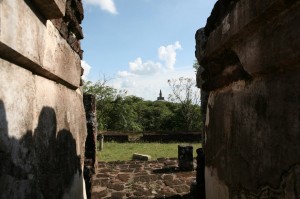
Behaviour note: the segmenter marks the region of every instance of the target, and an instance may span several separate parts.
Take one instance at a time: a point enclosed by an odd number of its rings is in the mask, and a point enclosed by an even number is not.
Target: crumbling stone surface
[[[190,145],[186,146],[182,145],[178,145],[178,155],[179,169],[187,171],[192,170],[194,169],[193,160],[193,146]]]
[[[67,198],[82,199],[86,197],[83,175],[84,157],[86,133],[86,123],[83,105],[82,94],[80,90],[80,77],[82,72],[79,54],[74,51],[49,19],[61,17],[65,14],[66,0],[27,1],[11,0],[8,1],[0,1],[0,75],[0,163],[0,198],[23,199],[32,199],[36,198],[53,199]]]
[[[80,40],[83,39],[83,34],[82,29],[80,25],[84,17],[83,5],[81,0],[67,0],[66,3],[66,11],[64,17],[57,19],[53,19],[52,21],[55,26],[59,31],[62,36],[69,44],[75,52],[79,54],[80,58],[82,59],[83,50],[81,49]]]
[[[0,57],[33,72],[33,73],[64,85],[72,89],[77,89],[80,85],[80,78],[82,71],[80,57],[77,52],[73,50],[66,39],[62,37],[60,33],[51,21],[40,17],[38,12],[32,8],[33,6],[31,1],[8,0],[10,1],[1,1],[0,12],[0,27],[1,31],[0,38]]]
[[[96,162],[96,156],[97,130],[96,110],[96,100],[94,95],[88,94],[84,94],[83,99],[84,106],[85,110],[86,117],[87,131],[87,137],[85,147],[85,156],[87,159],[91,159],[93,163],[92,162],[93,166]]]
[[[38,9],[41,13],[42,15],[48,19],[52,19],[59,18],[63,17],[65,13],[65,0],[45,0],[42,2],[38,0],[33,0],[34,4]]]
[[[25,69],[4,60],[0,60],[0,72],[2,76],[0,80],[0,155],[1,162],[0,167],[0,198],[24,199],[39,198],[41,197],[50,199],[67,197],[76,198],[83,198],[85,193],[83,180],[84,143],[86,135],[86,131],[84,111],[82,101],[82,96],[70,89],[42,77],[34,75]]]
[[[94,95],[88,94],[84,94],[83,99],[84,106],[85,110],[86,119],[87,133],[87,137],[85,143],[85,156],[84,171],[84,175],[85,183],[86,187],[87,199],[91,199],[92,179],[92,175],[95,174],[96,164],[96,155],[97,131],[96,110],[96,99]]]
[[[196,174],[196,182],[191,185],[191,193],[194,198],[205,198],[205,159],[204,152],[203,148],[199,148],[195,151],[197,152],[197,156],[196,161],[197,161]]]
[[[206,26],[205,27],[205,35],[208,36],[209,36],[211,32],[215,30],[222,22],[226,15],[230,13],[238,1],[241,1],[239,0],[220,0],[216,2],[210,16],[208,17]]]
[[[98,169],[98,174],[94,175],[93,180],[92,199],[116,198],[120,199],[131,198],[171,198],[169,199],[182,198],[191,199],[190,191],[190,187],[193,181],[195,181],[195,171],[190,171],[184,172],[179,170],[177,159],[166,159],[162,158],[154,161],[129,161],[103,162],[99,162]]]
[[[298,185],[300,150],[299,146],[300,138],[299,134],[300,124],[299,110],[300,98],[300,41],[299,37],[300,31],[299,23],[300,19],[300,0],[288,1],[279,0],[261,1],[255,0],[251,1],[243,0],[232,1],[219,0],[215,6],[205,28],[199,29],[196,34],[196,57],[201,66],[197,73],[197,85],[201,88],[203,96],[202,106],[205,111],[204,145],[205,159],[205,182],[206,198],[211,199],[218,198],[222,199],[233,198],[300,198]],[[203,175],[202,171],[198,171],[198,176]]]

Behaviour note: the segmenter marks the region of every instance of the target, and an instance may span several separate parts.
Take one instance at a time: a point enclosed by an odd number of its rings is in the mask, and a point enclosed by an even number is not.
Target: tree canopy
[[[127,96],[124,90],[119,91],[116,89],[107,85],[107,80],[94,82],[85,82],[83,89],[86,93],[94,94],[96,98],[98,130],[125,131],[132,131],[136,132],[147,131],[201,131],[201,121],[200,119],[201,113],[199,104],[195,100],[193,95],[194,93],[192,89],[193,81],[187,78],[182,78],[176,81],[174,80],[169,80],[169,85],[174,88],[173,93],[169,98],[170,101],[148,101],[136,96]],[[185,90],[185,94],[181,92]],[[189,96],[183,96],[187,94]]]

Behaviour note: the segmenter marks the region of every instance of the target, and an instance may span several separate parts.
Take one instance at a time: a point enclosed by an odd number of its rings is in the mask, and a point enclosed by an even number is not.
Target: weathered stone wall
[[[300,198],[300,76],[300,0],[270,0],[266,1],[252,0],[219,0],[215,6],[205,28],[198,30],[196,34],[196,56],[201,66],[197,75],[197,83],[202,91],[202,107],[206,107],[204,113],[206,114],[205,123],[205,180],[206,198],[211,199],[244,198]]]
[[[84,149],[86,134],[86,124],[80,82],[82,70],[80,63],[80,56],[81,50],[76,51],[69,40],[63,37],[60,31],[56,28],[58,23],[54,24],[51,20],[63,18],[71,11],[78,12],[75,8],[67,5],[71,2],[82,3],[75,0],[44,0],[42,4],[37,0],[1,0],[0,5],[0,142],[0,198],[26,199],[39,198],[49,199],[64,198],[85,198],[85,189],[83,177]],[[77,24],[69,25],[68,30],[73,26],[79,26],[80,19]],[[79,44],[80,37],[75,36],[75,41]]]
[[[97,166],[96,150],[97,138],[97,129],[96,108],[96,100],[95,95],[89,94],[84,94],[83,100],[84,104],[85,111],[86,117],[87,132],[87,136],[85,144],[85,156],[84,171],[84,175],[85,183],[86,187],[87,199],[91,199],[92,187],[92,176],[95,174]]]

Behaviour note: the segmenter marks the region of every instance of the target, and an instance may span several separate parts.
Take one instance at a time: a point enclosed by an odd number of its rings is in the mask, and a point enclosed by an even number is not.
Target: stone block
[[[125,187],[123,183],[110,183],[106,186],[110,189],[114,189],[112,190],[120,191],[124,190]]]
[[[87,138],[85,144],[85,157],[88,159],[92,159],[92,165],[95,166],[96,162],[96,148],[97,138],[96,140],[97,134],[97,130],[96,111],[96,99],[94,95],[86,94],[85,93],[83,97],[84,107],[87,121]]]
[[[206,188],[216,190],[210,186],[217,187],[215,183],[228,182],[226,186],[223,183],[222,187],[232,185],[243,184],[244,189],[259,194],[262,181],[266,186],[279,187],[282,182],[282,175],[289,168],[297,164],[297,160],[300,158],[299,133],[300,124],[299,115],[299,109],[295,108],[299,105],[300,93],[300,69],[292,71],[287,71],[265,76],[264,78],[258,78],[247,84],[243,81],[237,82],[230,86],[217,92],[211,93],[208,106],[208,113],[206,123],[206,130],[207,140],[205,146],[205,178]],[[279,190],[273,191],[283,194],[286,190],[282,186]],[[218,193],[211,190],[210,194]],[[211,198],[216,195],[211,195]]]
[[[46,198],[58,198],[62,195],[72,198],[82,198],[85,193],[82,174],[83,162],[84,142],[86,135],[85,118],[82,101],[82,96],[73,90],[37,75],[33,75],[32,72],[7,61],[0,59],[0,86],[0,154],[1,158],[0,173],[0,198],[35,198],[39,196]],[[14,186],[17,184],[21,186]]]
[[[67,0],[42,0],[44,1],[37,0],[33,0],[33,1],[35,5],[41,13],[44,16],[48,19],[54,19],[63,17],[65,15],[66,1]]]
[[[131,176],[128,174],[119,174],[118,173],[117,178],[124,182],[127,182],[130,178]]]
[[[83,13],[80,12],[84,11],[80,8],[81,3],[78,2],[80,1],[76,1],[76,5],[74,6],[72,6],[72,3],[75,2],[75,1],[71,2],[72,1],[68,1],[67,5],[66,14],[65,20],[68,21],[69,24],[68,25],[69,28],[72,33],[75,34],[77,39],[83,39],[83,34],[82,29],[79,24],[80,24],[83,18]]]
[[[125,197],[126,193],[124,192],[113,192],[111,195],[112,198],[116,198],[121,199]]]
[[[247,34],[252,31],[256,31],[255,27],[256,27],[269,20],[287,8],[281,0],[269,0],[262,3],[258,0],[254,0],[250,1],[246,0],[235,0],[234,6],[224,12],[228,14],[221,13],[225,11],[221,9],[214,9],[211,15],[220,16],[219,18],[214,18],[215,21],[210,23],[206,25],[205,30],[210,29],[208,37],[207,44],[205,48],[207,55],[211,55],[214,54],[219,50],[221,46],[225,46],[229,44],[237,35],[242,34]],[[217,2],[224,5],[227,2],[225,0]],[[219,25],[212,27],[208,27],[215,23]]]
[[[95,199],[102,198],[106,196],[108,192],[106,187],[102,187],[94,186],[92,192],[92,197],[90,198]]]
[[[10,1],[1,1],[0,12],[0,57],[8,60],[33,72],[40,75],[56,81],[74,89],[78,88],[80,84],[81,68],[80,56],[72,49],[65,39],[62,38],[58,30],[54,26],[51,21],[45,21],[42,19],[38,18],[31,8],[24,1],[10,0]]]
[[[2,102],[1,113],[0,111],[1,116],[0,121],[3,122],[0,129],[1,131],[0,135],[2,139],[2,141],[10,138],[21,139],[25,135],[27,131],[32,133],[34,124],[33,125],[32,121],[36,120],[35,115],[36,109],[34,97],[35,89],[35,82],[34,77],[31,72],[25,69],[19,67],[11,63],[4,60],[0,59],[0,76],[1,74],[0,83],[0,101]],[[19,145],[16,141],[16,148]],[[16,157],[17,160],[20,157]]]
[[[151,160],[151,156],[144,154],[134,153],[132,157],[133,160],[139,160],[146,161]]]
[[[193,146],[184,146],[178,145],[178,161],[179,169],[182,170],[189,171],[193,170],[194,165],[193,164]]]
[[[251,79],[251,77],[271,72],[275,70],[287,69],[299,62],[300,56],[299,48],[300,44],[299,34],[300,29],[296,28],[300,18],[300,4],[298,0],[289,2],[278,0],[270,0],[262,2],[258,0],[251,1],[241,0],[233,3],[226,7],[226,1],[218,1],[218,5],[213,11],[209,22],[204,29],[197,30],[196,39],[196,56],[202,67],[198,72],[197,77],[198,86],[204,90],[209,91],[226,86],[233,82],[244,79],[244,80]],[[223,5],[224,9],[217,9]],[[287,39],[294,42],[287,42]],[[229,10],[223,10],[228,7]],[[213,23],[212,19],[216,20]]]

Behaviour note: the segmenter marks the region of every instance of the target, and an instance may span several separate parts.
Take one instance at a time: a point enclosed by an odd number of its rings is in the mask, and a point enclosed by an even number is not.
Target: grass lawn
[[[97,154],[98,161],[104,161],[109,162],[107,161],[126,160],[131,160],[133,153],[138,153],[150,155],[152,158],[152,160],[163,157],[166,158],[171,158],[178,157],[178,145],[192,145],[194,150],[194,157],[196,157],[196,149],[200,148],[202,146],[201,143],[195,143],[191,144],[187,143],[123,143],[109,142],[105,142],[103,151],[98,151]]]

